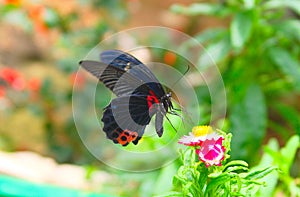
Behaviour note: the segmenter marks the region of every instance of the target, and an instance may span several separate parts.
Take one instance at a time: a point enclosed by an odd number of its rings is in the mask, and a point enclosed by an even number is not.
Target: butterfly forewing
[[[130,95],[135,89],[135,86],[140,85],[143,83],[137,78],[127,73],[123,70],[120,68],[110,66],[101,62],[86,60],[80,62],[80,65],[96,77],[108,88],[112,91],[118,96],[126,95]],[[116,86],[117,82],[119,84]]]
[[[153,90],[157,95],[157,97],[161,97],[166,93],[156,77],[155,78],[154,74],[149,70],[150,69],[137,59],[131,55],[122,51],[116,50],[108,50],[101,53],[100,56],[101,61],[106,64],[117,68],[120,68],[125,71],[129,74],[140,80],[140,85],[146,84],[150,84],[148,88]],[[144,93],[148,94],[148,91]]]

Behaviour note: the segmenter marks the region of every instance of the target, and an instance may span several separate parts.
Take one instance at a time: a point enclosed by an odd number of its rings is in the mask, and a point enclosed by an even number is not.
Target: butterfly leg
[[[168,121],[174,130],[177,132],[177,130],[174,126],[170,120],[167,116],[165,116]]]

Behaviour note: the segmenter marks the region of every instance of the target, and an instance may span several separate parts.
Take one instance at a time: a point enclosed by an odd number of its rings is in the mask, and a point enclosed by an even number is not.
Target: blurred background
[[[233,134],[231,149],[231,159],[244,159],[253,167],[259,165],[268,157],[269,164],[283,167],[285,174],[273,177],[274,182],[270,190],[270,196],[287,196],[299,189],[300,179],[300,153],[298,147],[289,148],[289,139],[294,135],[300,135],[300,0],[218,0],[202,1],[182,0],[178,1],[114,0],[71,0],[63,1],[51,0],[0,0],[0,167],[4,188],[12,184],[27,184],[28,197],[35,191],[47,194],[64,191],[47,186],[52,185],[74,189],[66,192],[90,192],[94,195],[135,196],[153,196],[172,190],[172,177],[176,172],[179,164],[177,160],[162,169],[145,173],[129,173],[110,168],[99,161],[85,148],[76,130],[72,112],[72,91],[81,92],[90,86],[90,78],[81,73],[76,75],[79,61],[98,43],[116,32],[130,28],[148,25],[156,25],[172,28],[190,35],[203,45],[218,66],[225,85],[227,100],[225,123],[220,129]],[[202,116],[198,124],[210,124],[211,100],[206,84],[194,83],[193,87],[200,102],[199,106]],[[182,60],[176,54],[161,50],[150,54],[152,59],[182,70]],[[109,91],[101,85],[97,102],[103,108],[110,98]],[[198,64],[194,66],[204,71],[211,66],[205,54],[200,54]],[[19,197],[24,190],[14,187],[15,194],[0,188],[0,193]],[[149,44],[165,39],[157,35],[148,41]],[[29,182],[16,182],[10,177],[18,177]],[[147,146],[155,148],[159,142],[151,141]],[[88,124],[87,131],[95,127]],[[72,89],[76,78],[77,86]],[[111,155],[113,160],[118,155]],[[53,171],[49,172],[50,166]]]

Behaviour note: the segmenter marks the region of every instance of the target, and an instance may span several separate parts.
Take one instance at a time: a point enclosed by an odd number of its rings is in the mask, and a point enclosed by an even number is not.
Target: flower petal
[[[196,152],[199,157],[199,160],[205,163],[206,167],[214,165],[216,165],[220,166],[222,161],[224,160],[225,148],[222,144],[222,143],[224,139],[223,137],[219,137],[217,140],[213,139],[204,141],[200,149],[196,149]]]

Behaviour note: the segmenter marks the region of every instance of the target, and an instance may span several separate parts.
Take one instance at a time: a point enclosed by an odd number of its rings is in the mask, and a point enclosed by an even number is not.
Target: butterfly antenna
[[[187,74],[190,69],[190,67],[191,66],[187,65],[187,69],[186,70],[180,78],[176,80],[174,84],[171,86],[173,87]]]

